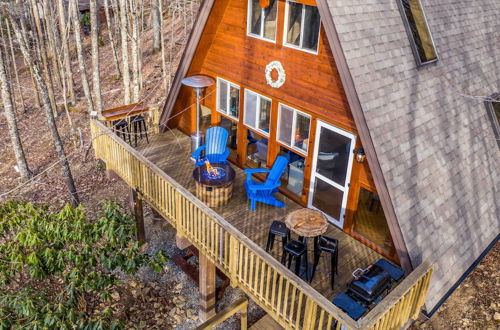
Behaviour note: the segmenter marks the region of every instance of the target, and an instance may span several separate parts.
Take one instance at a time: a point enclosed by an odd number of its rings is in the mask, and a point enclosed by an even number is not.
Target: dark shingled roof
[[[500,152],[483,101],[465,96],[486,96],[500,91],[500,2],[487,0],[468,1],[456,0],[435,1],[421,0],[440,58],[437,63],[417,69],[408,38],[397,4],[397,0],[327,0],[375,149],[413,266],[427,259],[435,263],[435,270],[427,301],[427,309],[432,308],[494,239],[500,231]]]

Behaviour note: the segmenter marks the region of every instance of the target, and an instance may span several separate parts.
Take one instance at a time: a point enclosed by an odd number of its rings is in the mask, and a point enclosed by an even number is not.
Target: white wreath
[[[282,65],[279,61],[271,61],[266,67],[265,73],[267,84],[274,88],[279,88],[285,83],[286,79],[286,73]],[[271,75],[271,74],[273,70],[276,70],[278,74],[278,79],[274,81]]]

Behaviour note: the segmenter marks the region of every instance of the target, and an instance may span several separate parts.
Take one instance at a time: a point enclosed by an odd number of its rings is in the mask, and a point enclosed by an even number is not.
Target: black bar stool
[[[132,130],[134,134],[134,142],[136,147],[137,145],[137,141],[138,135],[141,140],[143,138],[143,134],[144,134],[147,141],[147,143],[149,143],[149,139],[148,138],[146,122],[144,116],[140,115],[136,115],[131,118]]]
[[[117,136],[122,138],[126,143],[128,139],[128,143],[131,144],[130,129],[128,123],[125,119],[120,119],[122,120],[118,120],[113,123],[114,131],[116,132]]]
[[[283,256],[281,261],[284,266],[286,261],[288,269],[290,269],[292,261],[295,257],[295,268],[294,273],[300,277],[300,270],[302,262],[302,258],[304,258],[304,263],[306,266],[306,279],[308,278],[307,265],[308,265],[307,256],[307,246],[303,243],[296,240],[290,240],[284,247],[284,251]]]
[[[269,252],[273,249],[274,242],[275,236],[278,236],[282,238],[282,251],[290,238],[290,233],[284,222],[280,221],[273,221],[269,229],[268,237],[266,247],[266,251]]]
[[[317,240],[315,240],[314,255],[314,261],[312,273],[311,278],[311,282],[313,278],[318,264],[320,259],[321,254],[322,250],[330,254],[331,273],[330,282],[332,290],[334,287],[335,274],[338,274],[338,250],[339,250],[338,246],[339,244],[337,239],[325,236],[319,236]]]

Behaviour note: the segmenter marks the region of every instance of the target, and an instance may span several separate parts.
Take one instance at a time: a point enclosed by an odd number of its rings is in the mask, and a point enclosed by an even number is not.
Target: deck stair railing
[[[108,169],[113,171],[129,185],[140,193],[142,198],[174,226],[179,236],[186,238],[228,276],[233,286],[237,286],[268,313],[278,323],[286,329],[333,329],[339,329],[343,326],[348,329],[398,329],[411,319],[416,319],[424,303],[432,271],[432,265],[426,261],[418,267],[372,310],[357,323],[323,296],[268,254],[263,249],[240,232],[218,214],[198,200],[194,195],[171,178],[154,164],[118,137],[100,122],[93,120],[91,123],[92,141],[96,157],[104,161]]]

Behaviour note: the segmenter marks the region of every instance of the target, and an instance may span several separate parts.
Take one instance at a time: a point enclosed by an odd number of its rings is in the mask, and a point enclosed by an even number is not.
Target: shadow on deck
[[[249,202],[246,196],[243,184],[246,176],[241,168],[232,165],[236,172],[232,198],[227,206],[213,209],[237,229],[264,249],[267,238],[268,229],[273,220],[282,220],[289,212],[302,207],[278,192],[277,197],[286,204],[286,208],[278,208],[259,203],[255,211],[249,211]],[[353,271],[357,268],[364,268],[381,258],[379,254],[351,237],[333,225],[329,225],[329,230],[324,234],[339,240],[339,255],[338,274],[335,279],[335,286],[333,291],[329,284],[330,273],[329,258],[323,254],[311,286],[330,300],[339,293],[345,290],[347,283],[351,280]],[[195,195],[195,183],[192,177],[194,165],[190,158],[190,138],[179,131],[175,130],[152,136],[148,145],[144,141],[136,149],[165,172],[169,176]],[[275,244],[271,254],[279,260],[281,244]],[[312,261],[312,250],[309,255]]]

